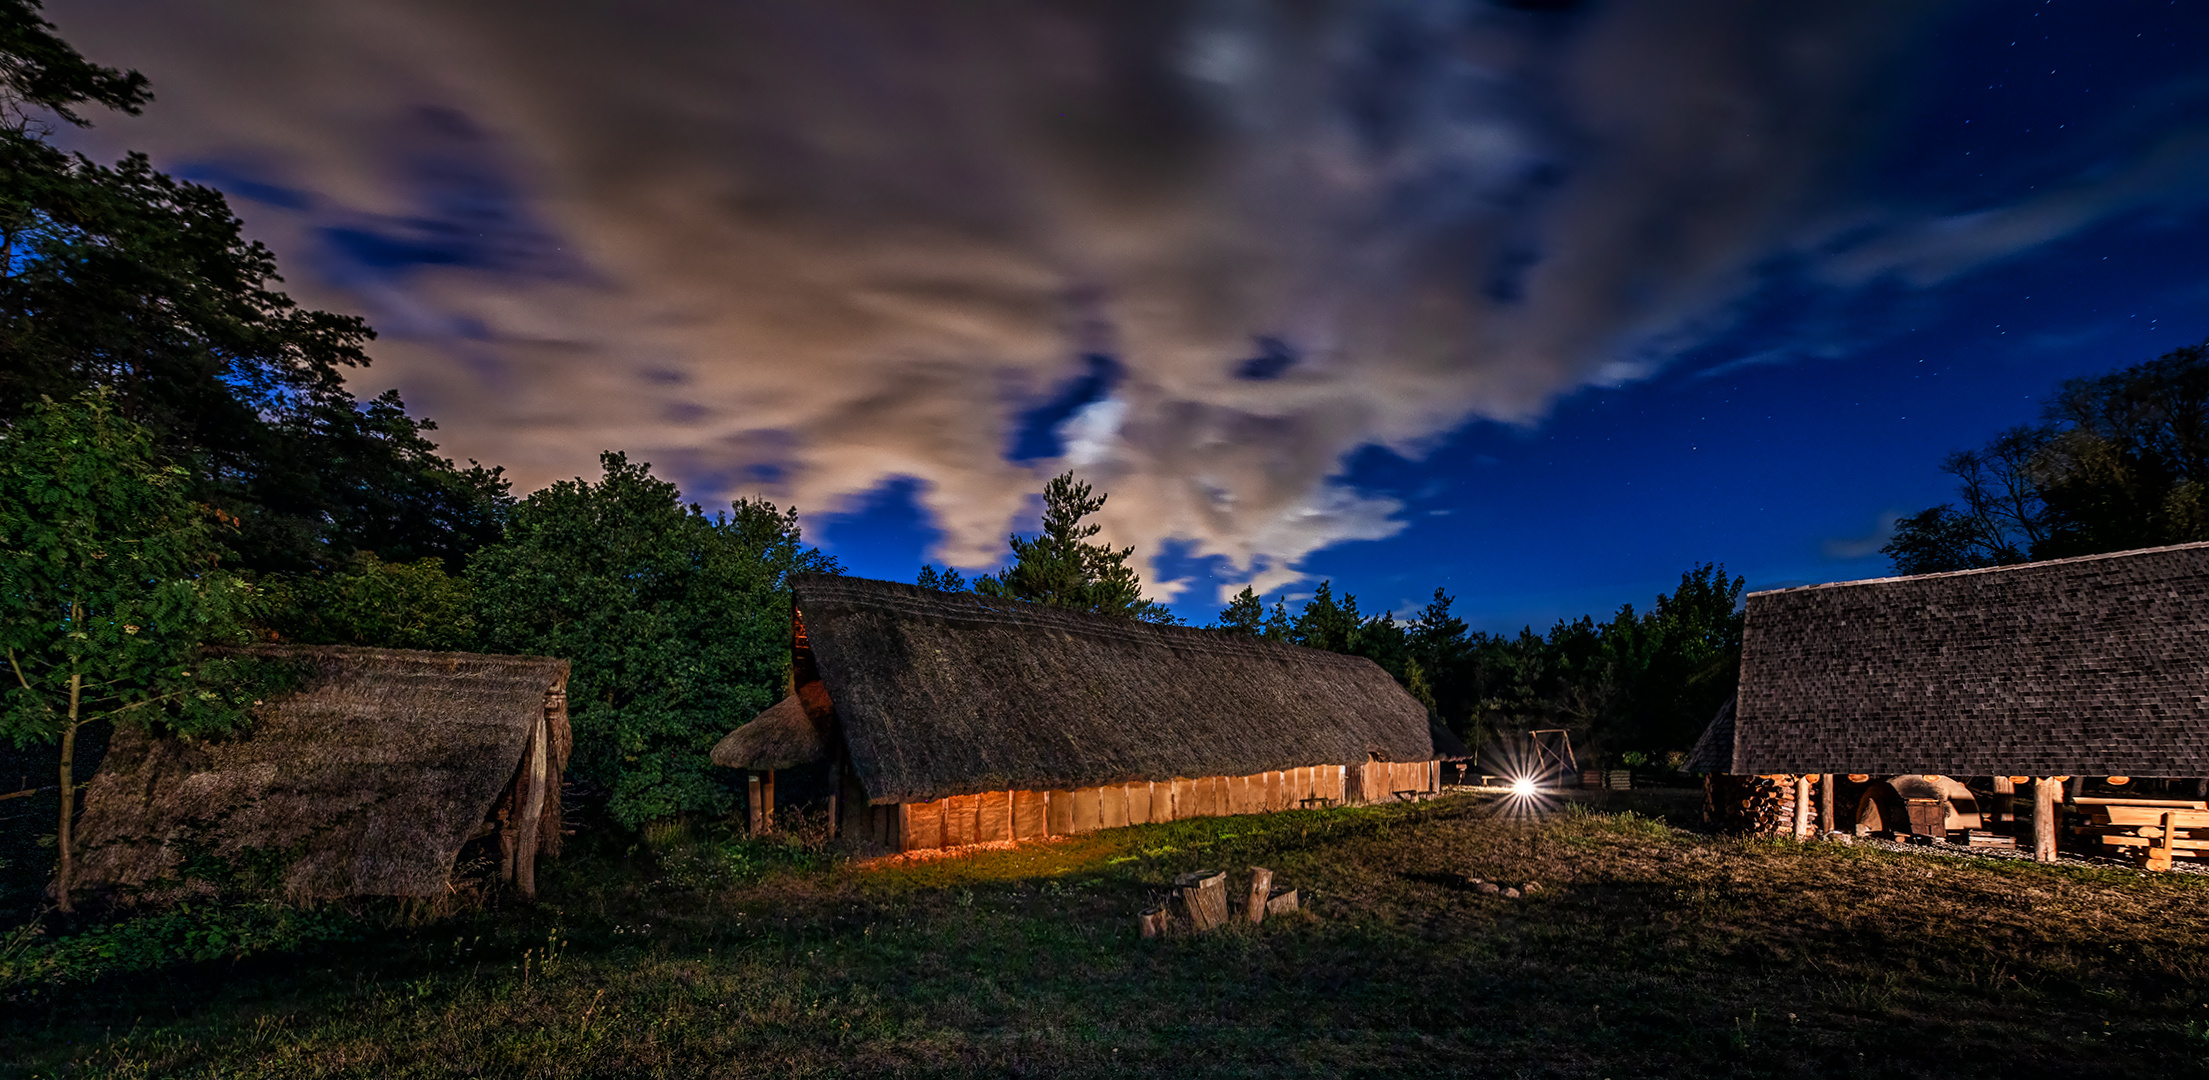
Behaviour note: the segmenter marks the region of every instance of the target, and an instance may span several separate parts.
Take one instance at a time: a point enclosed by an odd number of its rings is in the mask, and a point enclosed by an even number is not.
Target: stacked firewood
[[[1713,775],[1706,778],[1705,825],[1715,831],[1756,835],[1793,835],[1795,822],[1796,777],[1789,775],[1757,776]]]

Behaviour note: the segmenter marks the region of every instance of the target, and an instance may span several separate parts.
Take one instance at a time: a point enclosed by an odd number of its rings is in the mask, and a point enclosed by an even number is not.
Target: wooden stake
[[[1810,800],[1812,781],[1810,774],[1800,774],[1795,779],[1793,836],[1796,840],[1803,841],[1811,838],[1811,807]]]
[[[1271,892],[1273,873],[1270,869],[1261,867],[1252,867],[1252,879],[1247,901],[1246,918],[1253,925],[1261,924],[1266,913],[1266,904]]]
[[[2055,862],[2057,857],[2057,809],[2062,793],[2062,780],[2050,776],[2034,780],[2034,858],[2041,862]]]
[[[1830,832],[1840,829],[1836,809],[1837,796],[1836,792],[1835,775],[1829,773],[1820,775],[1818,781],[1820,789],[1819,810],[1819,831]]]
[[[1228,917],[1225,886],[1227,874],[1223,871],[1202,871],[1182,876],[1175,881],[1183,908],[1192,928],[1200,933],[1226,925]]]

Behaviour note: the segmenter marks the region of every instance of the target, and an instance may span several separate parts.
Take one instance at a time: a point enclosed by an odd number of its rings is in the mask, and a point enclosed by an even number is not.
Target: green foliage
[[[0,257],[0,423],[24,415],[42,398],[67,399],[95,386],[113,391],[116,412],[150,428],[160,453],[188,469],[193,496],[241,519],[232,544],[244,566],[294,571],[335,562],[362,548],[405,560],[434,555],[456,566],[465,553],[496,537],[508,492],[497,469],[455,469],[422,434],[431,427],[408,418],[395,393],[360,404],[345,389],[342,370],[364,366],[371,332],[359,318],[303,309],[278,289],[274,256],[248,239],[219,191],[165,176],[135,153],[110,168],[53,147],[38,109],[81,124],[67,106],[88,101],[133,112],[148,98],[143,77],[94,67],[57,39],[22,0],[0,1]]]
[[[238,677],[242,662],[205,657],[203,643],[241,644],[253,604],[251,587],[216,569],[217,550],[209,513],[186,498],[184,471],[156,459],[150,431],[116,414],[111,396],[103,390],[62,405],[44,401],[10,427],[0,441],[0,606],[0,646],[9,666],[0,699],[0,735],[20,746],[59,744],[58,880],[65,910],[72,862],[73,754],[78,729],[97,720],[162,724],[187,734],[226,729],[242,722],[254,687]]]
[[[921,587],[948,592],[967,592],[968,582],[956,568],[948,567],[939,572],[930,564],[924,564],[916,579],[916,584]]]
[[[1140,578],[1127,562],[1134,550],[1090,542],[1102,526],[1082,520],[1102,508],[1108,498],[1067,473],[1054,477],[1046,486],[1042,533],[1030,538],[1015,534],[1008,538],[1016,563],[999,575],[983,575],[973,580],[974,591],[985,595],[1005,597],[1090,612],[1164,623],[1177,621],[1164,605],[1142,599]]]
[[[477,553],[466,573],[476,595],[481,640],[488,651],[550,655],[572,661],[569,701],[576,748],[569,776],[608,789],[613,817],[630,827],[679,814],[724,812],[731,800],[711,772],[706,752],[732,727],[764,709],[783,692],[789,659],[790,573],[842,571],[835,560],[803,544],[796,515],[762,501],[738,500],[729,513],[710,516],[680,501],[676,487],[613,451],[603,455],[600,481],[565,480],[532,494],[515,509],[505,542]]]
[[[278,640],[306,644],[326,644],[438,650],[463,650],[475,646],[476,630],[473,590],[466,577],[447,573],[441,560],[426,557],[409,563],[387,562],[362,551],[345,571],[271,576],[260,582],[267,608],[262,625]]]
[[[1263,602],[1247,584],[1242,591],[1232,598],[1219,615],[1214,628],[1255,637],[1263,635],[1265,631]]]
[[[127,972],[150,971],[184,963],[239,960],[266,953],[294,952],[316,944],[359,939],[363,934],[359,921],[338,909],[301,909],[266,900],[235,902],[194,902],[134,916],[74,934],[49,938],[32,935],[38,924],[27,924],[0,945],[0,991],[64,986]]]

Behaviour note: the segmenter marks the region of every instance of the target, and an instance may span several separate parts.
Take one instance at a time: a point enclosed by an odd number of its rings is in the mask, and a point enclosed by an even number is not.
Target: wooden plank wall
[[[1194,818],[1271,812],[1311,805],[1393,801],[1396,791],[1437,792],[1439,773],[1433,762],[1373,763],[1357,768],[1313,766],[1234,777],[1185,778],[1068,790],[991,792],[918,803],[867,807],[861,840],[887,850],[914,851],[994,841],[1080,834],[1100,829]]]

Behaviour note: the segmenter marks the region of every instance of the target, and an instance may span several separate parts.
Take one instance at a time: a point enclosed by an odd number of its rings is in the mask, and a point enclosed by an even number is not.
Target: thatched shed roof
[[[1430,760],[1434,755],[1425,709],[1370,660],[1186,627],[1162,626],[1023,603],[854,578],[808,575],[793,579],[795,600],[817,669],[832,699],[853,767],[874,803],[914,801],[987,791],[1057,789],[1179,777],[1240,776],[1307,765]]]
[[[1737,697],[1729,697],[1722,705],[1688,754],[1682,766],[1682,771],[1691,774],[1726,774],[1732,770],[1735,720]]]
[[[281,889],[299,899],[370,895],[426,896],[444,893],[457,854],[513,785],[538,724],[547,722],[548,693],[565,688],[569,664],[557,659],[335,647],[256,646],[250,655],[298,666],[298,689],[257,707],[251,729],[233,736],[189,742],[121,727],[88,790],[77,833],[83,854],[75,884],[85,888],[144,885],[171,871],[181,848],[199,845],[226,856],[258,855],[283,865]],[[570,742],[564,707],[550,715],[551,775],[555,794]],[[551,822],[539,850],[556,850],[559,829]]]
[[[1731,772],[1745,774],[1804,772],[2174,776],[2209,777],[2209,544],[2189,544],[1991,569],[1803,587],[1751,594],[1746,601],[1744,646]]]
[[[828,696],[820,683],[810,683],[723,738],[710,752],[710,758],[716,765],[749,770],[787,769],[827,760],[834,751],[834,712]]]

